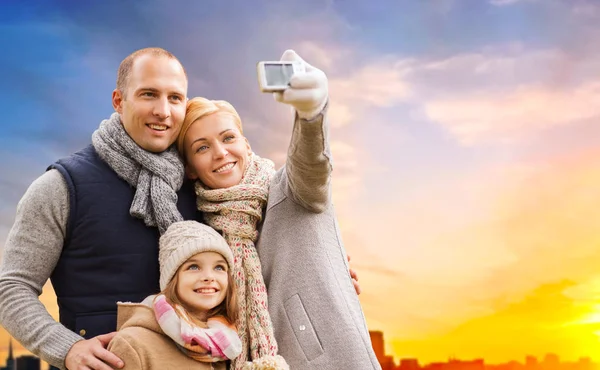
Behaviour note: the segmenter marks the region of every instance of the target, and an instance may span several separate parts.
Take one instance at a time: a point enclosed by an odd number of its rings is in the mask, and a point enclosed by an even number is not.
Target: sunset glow
[[[12,88],[2,98],[4,116],[0,138],[0,252],[13,222],[18,201],[32,181],[52,162],[88,144],[93,131],[112,111],[110,98],[119,61],[134,49],[158,44],[180,57],[189,75],[190,95],[229,100],[240,113],[248,139],[257,153],[283,165],[291,131],[291,112],[257,89],[255,62],[278,58],[286,48],[294,48],[306,61],[326,71],[330,85],[331,145],[334,159],[333,192],[345,246],[358,273],[363,292],[360,297],[370,330],[383,331],[386,353],[396,359],[417,358],[421,364],[445,360],[483,358],[487,363],[524,362],[527,354],[541,359],[549,352],[573,362],[584,356],[600,362],[600,81],[600,2],[589,0],[530,0],[465,2],[458,0],[402,2],[370,2],[288,1],[276,5],[260,0],[254,6],[237,0],[234,6],[173,1],[173,8],[155,0],[139,5],[60,4],[52,0],[36,9],[0,4],[1,33],[11,36],[1,42],[0,79]],[[53,288],[48,283],[41,298],[55,319],[58,315]],[[10,335],[0,328],[0,368]],[[156,29],[143,31],[146,24],[159,18]]]

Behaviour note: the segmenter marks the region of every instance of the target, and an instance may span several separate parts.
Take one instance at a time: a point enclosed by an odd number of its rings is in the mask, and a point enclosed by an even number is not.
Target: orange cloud
[[[507,362],[514,359],[524,363],[525,355],[533,355],[541,360],[544,355],[551,352],[558,354],[565,360],[576,360],[582,356],[590,356],[596,360],[600,359],[597,350],[598,338],[595,332],[600,328],[600,324],[565,327],[562,323],[567,319],[577,317],[589,308],[576,306],[563,292],[574,284],[568,281],[562,281],[557,283],[543,284],[533,290],[521,301],[508,305],[492,314],[470,320],[443,335],[420,342],[416,341],[395,341],[390,345],[399,356],[411,356],[428,361],[444,361],[449,357],[456,356],[462,359],[484,358],[489,363]]]
[[[570,89],[554,89],[538,86],[523,86],[504,93],[483,93],[431,101],[426,103],[424,109],[428,118],[443,125],[449,131],[462,143],[466,145],[479,144],[490,141],[510,141],[537,133],[547,128],[562,125],[569,125],[600,116],[600,81],[592,81]]]
[[[386,204],[369,204],[367,217],[356,208],[357,216],[344,235],[350,253],[357,253],[361,258],[353,258],[360,271],[365,296],[362,300],[370,327],[384,331],[389,342],[395,341],[394,354],[440,360],[454,354],[463,358],[484,356],[495,361],[505,361],[552,350],[564,356],[593,355],[591,348],[600,321],[597,273],[600,256],[597,246],[600,242],[600,223],[595,205],[600,202],[600,150],[595,150],[494,168],[467,174],[455,173],[436,178],[444,187],[426,183],[411,203],[390,199]],[[559,281],[570,281],[569,285],[560,285],[560,293],[552,293],[539,287]],[[525,344],[515,341],[515,336],[521,337],[521,331],[531,333],[522,336]]]

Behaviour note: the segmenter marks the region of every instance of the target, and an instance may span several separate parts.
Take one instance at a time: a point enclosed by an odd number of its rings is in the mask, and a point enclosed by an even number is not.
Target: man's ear
[[[112,103],[114,110],[120,114],[122,114],[122,103],[124,99],[122,93],[119,89],[114,89],[112,95]]]
[[[195,170],[188,164],[186,164],[185,167],[185,172],[188,178],[192,180],[197,180],[198,178],[198,176]]]

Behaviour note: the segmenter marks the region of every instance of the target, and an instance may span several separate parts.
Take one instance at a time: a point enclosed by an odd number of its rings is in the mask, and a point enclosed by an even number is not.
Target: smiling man
[[[93,133],[91,145],[51,165],[46,172],[32,183],[18,205],[15,220],[5,245],[0,273],[0,325],[29,350],[50,364],[59,368],[108,370],[123,367],[122,361],[105,349],[116,328],[116,301],[140,301],[147,296],[159,291],[158,237],[172,222],[201,218],[196,210],[193,189],[184,179],[184,169],[173,146],[185,115],[188,81],[183,65],[170,53],[158,47],[138,50],[123,60],[118,71],[116,88],[111,96],[115,112]],[[50,277],[56,293],[59,307],[60,323],[56,323],[39,300],[43,286]]]

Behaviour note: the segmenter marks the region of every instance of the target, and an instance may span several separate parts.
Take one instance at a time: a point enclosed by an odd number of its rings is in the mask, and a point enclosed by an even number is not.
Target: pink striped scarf
[[[153,301],[153,309],[159,325],[165,334],[171,338],[189,357],[201,362],[215,362],[235,359],[241,352],[242,345],[235,327],[229,323],[225,317],[221,316],[216,316],[208,319],[206,329],[194,324],[183,307],[176,305],[171,305],[163,294],[157,296]]]

